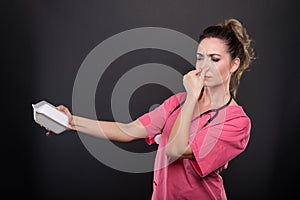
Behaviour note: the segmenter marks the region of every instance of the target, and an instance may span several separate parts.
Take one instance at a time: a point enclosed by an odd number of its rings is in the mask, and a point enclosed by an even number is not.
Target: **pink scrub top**
[[[215,113],[208,113],[193,121],[190,127],[190,136],[189,143],[194,155],[195,159],[172,159],[165,154],[165,150],[172,127],[181,109],[180,107],[171,114],[175,107],[186,99],[186,92],[181,92],[170,97],[154,110],[141,116],[138,119],[146,128],[148,136],[145,141],[150,145],[154,143],[154,138],[163,131],[161,136],[156,155],[154,169],[153,189],[152,200],[163,200],[184,199],[195,200],[199,199],[204,200],[216,199],[225,200],[227,199],[221,175],[219,174],[222,170],[227,168],[228,162],[244,151],[249,140],[251,125],[250,118],[246,115],[241,106],[228,106],[219,112],[218,116],[208,125],[201,129],[201,126]]]

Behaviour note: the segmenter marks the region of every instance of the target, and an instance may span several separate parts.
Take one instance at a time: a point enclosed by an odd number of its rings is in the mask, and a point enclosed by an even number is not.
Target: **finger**
[[[200,75],[202,71],[202,69],[197,69],[199,70],[195,71],[195,76],[200,76]]]
[[[195,76],[199,76],[202,70],[203,69],[194,69],[196,70],[192,70],[187,73],[187,75]]]
[[[204,81],[204,77],[201,73],[198,77],[203,84]]]
[[[65,106],[61,105],[60,105],[56,107],[57,109],[63,111],[67,109]]]
[[[207,68],[204,68],[201,72],[199,77],[203,78],[203,80],[205,76],[209,69],[209,67],[205,67]]]
[[[197,74],[201,72],[203,70],[201,69],[196,69],[189,72],[192,74]]]
[[[47,131],[46,134],[47,138],[48,137],[53,135],[53,132],[51,131]]]
[[[64,112],[70,117],[72,115],[68,108],[62,105],[58,106],[57,109],[59,109],[59,110]]]

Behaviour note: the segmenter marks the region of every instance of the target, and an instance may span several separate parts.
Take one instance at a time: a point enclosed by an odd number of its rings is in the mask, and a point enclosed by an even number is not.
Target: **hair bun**
[[[224,26],[226,26],[232,30],[237,38],[241,43],[243,46],[244,51],[250,61],[254,59],[254,51],[252,47],[250,47],[252,41],[249,36],[246,29],[244,27],[241,22],[236,19],[229,19],[224,21]]]

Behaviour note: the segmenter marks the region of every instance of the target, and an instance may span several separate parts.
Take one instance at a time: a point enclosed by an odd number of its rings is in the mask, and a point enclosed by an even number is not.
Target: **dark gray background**
[[[2,128],[1,151],[2,155],[1,168],[1,194],[6,193],[12,197],[19,195],[35,199],[150,199],[152,187],[152,173],[138,174],[130,174],[114,170],[100,163],[85,149],[76,133],[69,132],[58,137],[45,138],[45,131],[33,121],[31,104],[44,99],[54,104],[63,104],[72,107],[72,89],[76,74],[83,60],[94,47],[111,36],[129,29],[149,26],[170,28],[181,32],[197,40],[201,30],[208,25],[220,22],[227,18],[235,17],[241,20],[254,40],[257,59],[251,67],[251,71],[244,74],[239,90],[238,99],[252,120],[252,135],[247,151],[231,162],[228,169],[222,173],[229,200],[275,199],[293,199],[298,193],[299,168],[296,163],[299,158],[299,88],[299,19],[297,1],[263,1],[259,0],[235,1],[199,1],[163,0],[107,1],[61,0],[57,1],[41,0],[14,1],[1,1],[2,13],[1,34],[2,64],[1,83],[3,115]],[[99,84],[96,97],[96,105],[100,120],[113,120],[109,106],[112,89],[117,80],[127,71],[137,65],[152,62],[162,63],[174,67],[184,73],[192,68],[185,61],[167,52],[156,50],[140,50],[125,55],[116,60],[108,69]],[[159,103],[171,94],[169,89],[153,84],[141,87],[132,97],[129,108],[133,119],[145,112],[155,103]],[[147,146],[142,140],[129,144],[116,144],[134,151],[143,151],[156,148]]]

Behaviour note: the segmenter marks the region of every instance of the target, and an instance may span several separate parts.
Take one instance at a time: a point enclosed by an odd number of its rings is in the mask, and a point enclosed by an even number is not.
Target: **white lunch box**
[[[41,101],[35,104],[32,104],[33,110],[33,116],[36,123],[37,123],[48,130],[53,132],[57,134],[59,134],[64,131],[70,128],[68,116],[64,113],[51,104],[45,101]]]

